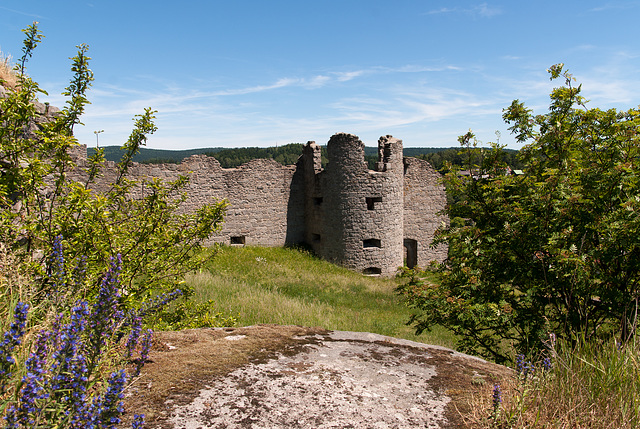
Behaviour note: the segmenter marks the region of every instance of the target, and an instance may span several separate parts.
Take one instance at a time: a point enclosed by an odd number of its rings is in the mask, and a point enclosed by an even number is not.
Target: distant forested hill
[[[413,155],[418,158],[428,161],[435,169],[441,172],[445,173],[445,163],[448,162],[455,166],[463,166],[469,162],[467,156],[463,156],[460,148],[448,148],[446,149],[440,149],[432,152]],[[523,165],[517,158],[518,151],[511,149],[503,149],[505,163],[514,170],[522,169]],[[480,156],[476,150],[477,158],[471,161],[476,164],[480,164]],[[406,151],[404,156],[407,156]],[[486,150],[492,150],[484,148]]]
[[[234,168],[253,159],[271,158],[284,165],[294,164],[302,153],[303,143],[292,143],[283,146],[264,148],[253,147],[249,148],[208,148],[185,150],[164,150],[141,148],[140,153],[135,156],[133,161],[143,163],[179,163],[185,158],[195,154],[204,154],[215,157],[220,163],[223,168]],[[442,170],[445,162],[449,161],[454,165],[463,165],[464,160],[460,154],[460,148],[403,148],[404,156],[411,156],[426,160],[437,170]],[[104,147],[106,160],[117,162],[122,155],[122,150],[116,146]],[[371,169],[377,161],[378,153],[377,147],[365,147],[365,159]],[[518,169],[522,166],[516,158],[517,151],[506,149],[506,162],[514,169]],[[322,146],[322,153],[323,166],[327,162],[326,147]],[[87,148],[88,155],[93,154],[94,148]]]
[[[294,165],[302,153],[303,148],[303,144],[299,143],[293,143],[275,147],[261,148],[256,147],[250,148],[234,148],[224,149],[206,154],[216,158],[220,163],[223,168],[230,168],[238,166],[253,159],[263,159],[270,158],[284,165]]]
[[[224,148],[208,148],[200,149],[178,150],[162,150],[156,149],[140,148],[140,153],[134,156],[133,161],[141,163],[178,163],[190,156],[198,154],[212,154],[219,151],[224,150]],[[119,146],[106,146],[104,149],[105,157],[108,161],[112,161],[116,162],[120,160],[124,152]],[[95,152],[95,148],[87,148],[87,155],[90,156]]]

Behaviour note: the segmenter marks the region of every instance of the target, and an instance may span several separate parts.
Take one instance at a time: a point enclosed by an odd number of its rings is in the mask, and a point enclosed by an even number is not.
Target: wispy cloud
[[[189,89],[165,82],[160,85],[164,90],[144,90],[137,86],[97,85],[92,91],[91,97],[95,104],[89,105],[83,119],[86,127],[78,127],[77,135],[81,142],[91,144],[95,141],[94,128],[107,130],[99,136],[102,145],[121,145],[131,131],[132,118],[150,106],[158,110],[156,123],[160,129],[152,138],[154,147],[172,147],[170,142],[181,147],[234,146],[275,144],[264,140],[276,138],[282,142],[301,141],[327,137],[338,131],[364,133],[361,137],[375,138],[391,130],[421,122],[434,123],[443,118],[453,118],[478,106],[467,93],[435,89],[421,90],[414,85],[415,79],[400,78],[402,86],[389,83],[398,81],[394,74],[417,73],[416,78],[422,80],[422,73],[458,70],[455,66],[437,66],[408,65],[395,68],[381,67],[347,71],[331,71],[321,74],[291,78],[281,78],[272,83],[220,90]],[[333,85],[337,88],[359,78],[367,78],[357,85],[369,96],[336,96],[332,104],[325,101],[309,101],[308,96],[295,91],[313,90]],[[202,126],[215,131],[203,141]],[[268,93],[282,88],[290,88],[286,93]]]
[[[4,10],[13,13],[38,19],[45,19],[45,17],[40,15],[35,14],[12,9],[6,7],[0,6],[0,10]]]
[[[587,10],[590,12],[595,12],[595,13],[608,11],[611,10],[624,10],[634,8],[640,6],[640,2],[636,1],[624,2],[619,2],[613,1],[615,2],[608,2],[600,6],[594,7]]]
[[[406,65],[401,67],[395,68],[380,68],[379,70],[392,73],[415,73],[434,72],[457,71],[463,70],[463,68],[458,66],[451,65],[435,66],[413,65]]]
[[[229,146],[265,146],[283,143],[317,140],[323,143],[335,132],[351,132],[357,134],[369,145],[381,135],[392,134],[405,140],[406,144],[445,146],[455,145],[457,135],[472,127],[485,141],[493,138],[493,131],[500,129],[506,144],[510,136],[501,118],[502,110],[518,97],[537,113],[543,113],[548,107],[550,90],[562,82],[550,81],[539,60],[526,56],[518,64],[519,73],[508,75],[481,65],[409,65],[393,67],[377,66],[352,70],[331,70],[275,80],[239,88],[213,89],[201,86],[196,89],[167,82],[144,89],[140,86],[119,87],[98,84],[90,94],[94,104],[89,106],[83,120],[87,125],[78,129],[77,135],[85,143],[95,142],[94,129],[105,129],[100,136],[101,145],[122,144],[131,130],[133,116],[148,106],[158,110],[157,123],[159,130],[150,140],[151,147],[160,148]],[[584,96],[593,99],[593,106],[605,107],[629,103],[640,98],[640,82],[624,73],[634,52],[622,51],[617,55],[611,55],[599,68],[581,69],[577,81],[584,84]]]
[[[488,18],[499,15],[503,12],[499,7],[491,6],[486,3],[482,3],[480,4],[469,8],[453,7],[455,8],[445,7],[431,10],[426,13],[430,15],[439,14],[458,14],[460,13],[474,16],[478,16]]]
[[[336,77],[339,82],[346,82],[361,76],[365,74],[365,70],[356,70],[358,71],[344,72],[333,72],[332,74]]]
[[[294,85],[298,85],[304,82],[300,79],[292,78],[282,78],[277,81],[273,84],[269,85],[261,85],[244,88],[236,89],[232,89],[216,92],[210,95],[226,96],[229,95],[242,95],[267,91],[281,88]]]

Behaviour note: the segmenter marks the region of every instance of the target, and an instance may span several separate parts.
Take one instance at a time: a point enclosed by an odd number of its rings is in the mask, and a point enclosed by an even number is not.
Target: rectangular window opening
[[[323,201],[323,197],[314,197],[313,200],[315,206],[321,206]]]
[[[245,243],[245,236],[231,236],[230,239],[230,244],[233,245],[244,245]]]
[[[376,203],[381,203],[382,201],[382,197],[366,197],[366,202],[368,211],[369,210],[374,210],[375,208]]]
[[[373,238],[371,239],[367,239],[363,240],[363,248],[381,248],[381,241],[382,240]]]
[[[320,234],[317,234],[313,233],[312,236],[312,241],[315,243],[317,243],[321,241],[321,237]]]
[[[381,268],[377,267],[368,267],[363,270],[363,274],[368,275],[381,275],[382,271]]]

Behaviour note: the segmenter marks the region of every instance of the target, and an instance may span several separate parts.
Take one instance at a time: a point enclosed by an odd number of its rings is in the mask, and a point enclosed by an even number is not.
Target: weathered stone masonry
[[[402,141],[389,136],[381,137],[378,143],[379,159],[375,170],[369,170],[364,159],[364,144],[355,136],[341,133],[332,136],[327,145],[329,162],[324,170],[320,163],[320,147],[313,142],[307,143],[296,165],[283,166],[273,160],[261,159],[251,161],[237,168],[223,169],[215,158],[199,155],[185,159],[181,164],[133,164],[130,170],[132,178],[144,181],[155,177],[170,180],[186,173],[190,178],[184,210],[189,212],[212,200],[226,199],[230,204],[222,231],[212,238],[212,242],[271,246],[306,243],[322,258],[360,272],[371,274],[393,275],[406,259],[408,265],[426,266],[432,260],[442,261],[446,255],[446,248],[429,246],[436,228],[447,219],[438,214],[444,207],[446,199],[443,186],[438,181],[439,175],[426,161],[402,157]],[[96,186],[97,190],[113,181],[115,173],[112,162],[108,165]],[[86,163],[86,147],[81,146],[76,154],[79,168]],[[142,184],[139,193],[145,192]]]

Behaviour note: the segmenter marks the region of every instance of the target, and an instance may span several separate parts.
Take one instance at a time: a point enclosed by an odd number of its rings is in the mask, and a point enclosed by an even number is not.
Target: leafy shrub
[[[232,316],[226,316],[222,313],[216,310],[216,304],[212,299],[205,302],[197,302],[189,300],[185,300],[175,304],[171,307],[159,312],[156,318],[151,323],[155,330],[175,330],[201,328],[220,327],[231,327],[237,325],[237,318]]]
[[[96,279],[109,267],[109,258],[116,253],[124,256],[120,280],[125,292],[121,300],[131,306],[150,297],[151,291],[176,289],[179,276],[203,264],[198,250],[207,239],[221,227],[226,206],[225,202],[209,203],[193,213],[182,214],[177,210],[186,197],[183,191],[188,179],[185,175],[170,183],[155,179],[144,183],[145,193],[143,197],[133,197],[132,190],[141,184],[127,179],[132,158],[155,130],[154,113],[149,107],[135,119],[134,128],[123,148],[124,154],[117,166],[117,175],[107,192],[98,193],[92,188],[103,167],[104,155],[100,149],[89,158],[84,181],[75,182],[68,179],[67,173],[76,167],[68,153],[78,143],[72,133],[88,102],[86,94],[94,77],[89,67],[88,46],[80,45],[71,67],[74,74],[64,94],[69,98],[65,107],[53,117],[45,118],[37,112],[34,102],[43,90],[25,74],[27,61],[42,38],[35,23],[27,28],[22,57],[15,70],[17,83],[14,88],[6,87],[6,95],[0,99],[2,122],[0,129],[0,240],[27,259],[41,255],[34,268],[40,270],[40,292],[51,292],[57,288],[43,270],[48,265],[42,250],[53,247],[56,237],[62,235],[71,260],[85,258],[88,278]],[[74,285],[66,283],[69,295],[78,294],[92,300],[96,295],[95,282],[89,282],[88,290],[76,290]]]
[[[70,181],[67,173],[76,168],[69,153],[78,144],[73,134],[87,103],[86,93],[93,79],[86,45],[80,45],[72,61],[73,76],[64,93],[68,100],[64,108],[51,117],[36,109],[37,95],[44,92],[26,73],[26,64],[42,37],[35,23],[25,29],[23,53],[8,83],[0,79],[4,89],[0,98],[0,287],[0,326],[4,331],[0,348],[0,414],[8,427],[110,428],[118,424],[122,410],[122,393],[130,376],[139,373],[151,345],[151,331],[142,329],[152,315],[181,294],[179,277],[202,264],[205,258],[199,250],[203,242],[221,227],[226,206],[225,201],[209,204],[191,214],[182,214],[177,210],[185,198],[183,190],[189,178],[181,177],[170,183],[154,180],[144,183],[146,193],[141,197],[133,197],[132,191],[138,184],[126,178],[132,158],[155,130],[154,112],[149,108],[135,118],[134,128],[123,148],[124,154],[117,166],[118,174],[106,192],[99,193],[92,189],[103,165],[104,156],[101,150],[90,156],[83,181]],[[140,428],[143,419],[138,415],[132,426]],[[153,298],[158,291],[163,295]]]

